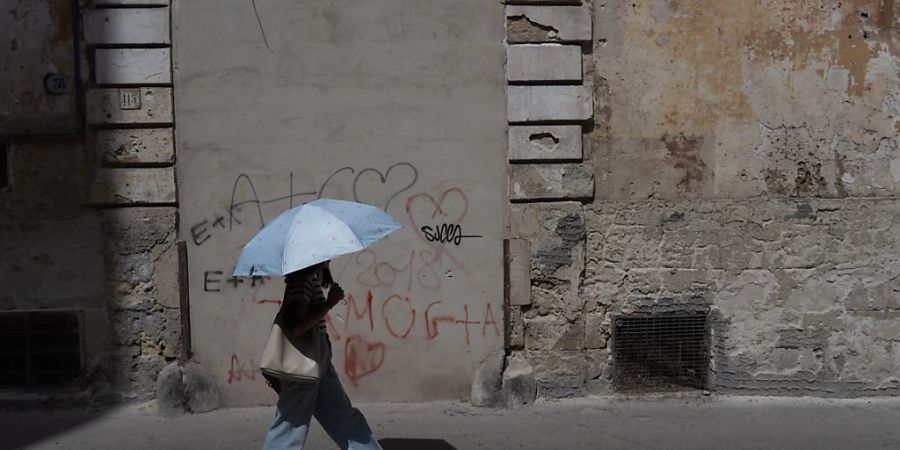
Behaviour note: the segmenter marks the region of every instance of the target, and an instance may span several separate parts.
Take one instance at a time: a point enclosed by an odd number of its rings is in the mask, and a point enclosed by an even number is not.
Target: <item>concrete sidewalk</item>
[[[720,397],[683,397],[655,399],[586,398],[542,403],[521,411],[476,409],[462,403],[442,402],[414,404],[381,403],[360,405],[380,439],[385,439],[385,449],[447,450],[490,449],[667,449],[679,448],[740,449],[900,449],[900,398],[834,400],[799,398]],[[258,449],[272,414],[272,407],[230,408],[204,414],[165,418],[153,413],[151,405],[123,407],[104,412],[0,412],[0,448],[53,449],[79,450],[84,449]],[[307,449],[336,449],[316,423]]]

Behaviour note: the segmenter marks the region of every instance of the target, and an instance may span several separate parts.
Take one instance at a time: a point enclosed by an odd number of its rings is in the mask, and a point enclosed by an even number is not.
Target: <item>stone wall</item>
[[[900,357],[900,288],[898,272],[900,202],[893,199],[754,199],[693,202],[652,201],[646,202],[598,202],[586,210],[587,254],[581,295],[586,302],[586,323],[599,320],[598,330],[603,337],[609,336],[609,315],[641,311],[684,310],[699,307],[711,309],[712,335],[713,387],[718,390],[749,393],[834,395],[900,394]],[[564,331],[557,329],[549,339],[562,340]]]
[[[177,229],[177,200],[174,170],[175,158],[173,99],[170,46],[170,10],[168,0],[141,1],[137,8],[128,0],[107,0],[83,7],[84,42],[91,76],[86,82],[85,104],[86,142],[92,167],[92,181],[88,188],[89,202],[100,211],[104,243],[104,259],[106,267],[106,304],[109,321],[110,351],[104,354],[91,374],[93,383],[118,396],[145,400],[152,398],[159,373],[167,363],[181,356],[181,333],[176,235]]]
[[[711,389],[724,392],[852,396],[898,393],[900,352],[897,324],[900,268],[896,245],[900,216],[896,196],[900,181],[900,150],[896,141],[899,55],[893,25],[900,12],[889,3],[866,1],[790,5],[764,0],[702,3],[660,0],[649,2],[573,2],[507,6],[510,143],[510,237],[530,244],[510,244],[507,354],[527,359],[534,369],[541,395],[556,397],[608,392],[612,389],[611,320],[614,315],[654,311],[708,311],[711,322]],[[581,80],[559,64],[574,66],[570,54],[531,47],[576,44],[582,49]],[[593,113],[586,116],[577,109],[578,89],[591,88]],[[576,33],[584,23],[581,13],[592,17],[592,33]],[[531,100],[536,91],[568,89]],[[593,190],[585,189],[583,173],[593,175]],[[525,258],[531,271],[516,269]],[[562,126],[583,132],[575,137]]]

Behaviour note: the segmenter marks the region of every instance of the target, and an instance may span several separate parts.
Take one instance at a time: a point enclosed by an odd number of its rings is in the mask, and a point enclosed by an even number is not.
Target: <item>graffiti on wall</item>
[[[446,279],[468,276],[471,272],[458,252],[467,242],[483,237],[468,229],[469,197],[461,187],[450,187],[435,193],[418,189],[419,170],[408,162],[399,162],[383,169],[343,167],[331,173],[319,182],[298,183],[292,172],[283,178],[282,194],[269,198],[260,196],[260,181],[247,174],[238,174],[232,182],[227,205],[193,224],[189,228],[191,243],[201,248],[214,242],[217,236],[233,232],[237,227],[259,229],[265,226],[267,217],[273,217],[285,209],[319,198],[336,196],[340,192],[356,201],[377,205],[386,210],[392,206],[403,209],[398,218],[415,237],[407,240],[404,249],[393,248],[389,256],[369,249],[352,255],[331,267],[335,277],[348,292],[345,302],[335,307],[326,317],[328,333],[333,343],[343,350],[343,358],[334,362],[352,384],[357,385],[366,377],[378,372],[388,358],[391,350],[410,340],[433,342],[445,339],[447,335],[463,336],[453,340],[466,347],[476,340],[500,339],[500,329],[496,307],[489,303],[476,305],[460,302],[442,292]],[[195,274],[205,294],[228,296],[275,310],[282,302],[277,298],[267,298],[263,293],[272,292],[271,277],[234,278],[229,276],[229,267],[214,267]],[[262,381],[252,357],[232,354],[226,377],[228,384]]]

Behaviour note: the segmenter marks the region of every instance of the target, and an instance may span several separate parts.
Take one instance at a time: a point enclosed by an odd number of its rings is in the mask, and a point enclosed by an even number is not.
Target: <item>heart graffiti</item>
[[[429,246],[434,253],[434,261],[440,261],[442,256],[446,256],[463,271],[467,273],[465,266],[450,252],[446,248],[447,242],[430,240],[423,229],[423,219],[429,220],[431,223],[437,220],[453,224],[461,224],[468,212],[469,202],[467,195],[459,188],[452,188],[445,191],[436,199],[428,193],[419,193],[408,198],[406,206],[406,212],[418,237]]]
[[[358,202],[366,202],[361,199],[359,186],[360,182],[364,175],[369,174],[377,177],[375,180],[380,182],[388,190],[387,195],[387,199],[382,208],[387,211],[392,201],[398,196],[413,187],[418,180],[418,172],[416,168],[409,163],[401,162],[391,166],[383,173],[376,169],[372,168],[367,168],[358,172],[354,180],[352,189],[353,189],[354,200]],[[402,181],[404,176],[409,178],[408,184],[396,184],[393,181],[389,183],[392,173],[395,174],[395,178]],[[373,190],[377,193],[378,189],[373,187],[373,183],[366,183],[368,186],[366,190],[366,196],[370,195]],[[394,171],[398,169],[407,169],[400,171]],[[373,177],[369,176],[364,179],[369,179]]]
[[[345,373],[349,379],[354,385],[358,385],[358,380],[377,371],[384,362],[385,354],[385,344],[378,342],[369,342],[359,336],[352,336],[347,338],[345,345]]]

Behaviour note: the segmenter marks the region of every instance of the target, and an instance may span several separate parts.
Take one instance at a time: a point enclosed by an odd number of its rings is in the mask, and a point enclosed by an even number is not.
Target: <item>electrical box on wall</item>
[[[0,0],[0,10],[4,16],[3,25],[0,29],[0,107],[0,136],[74,134],[79,132],[79,117],[77,99],[77,71],[74,35],[77,4],[74,0]]]

